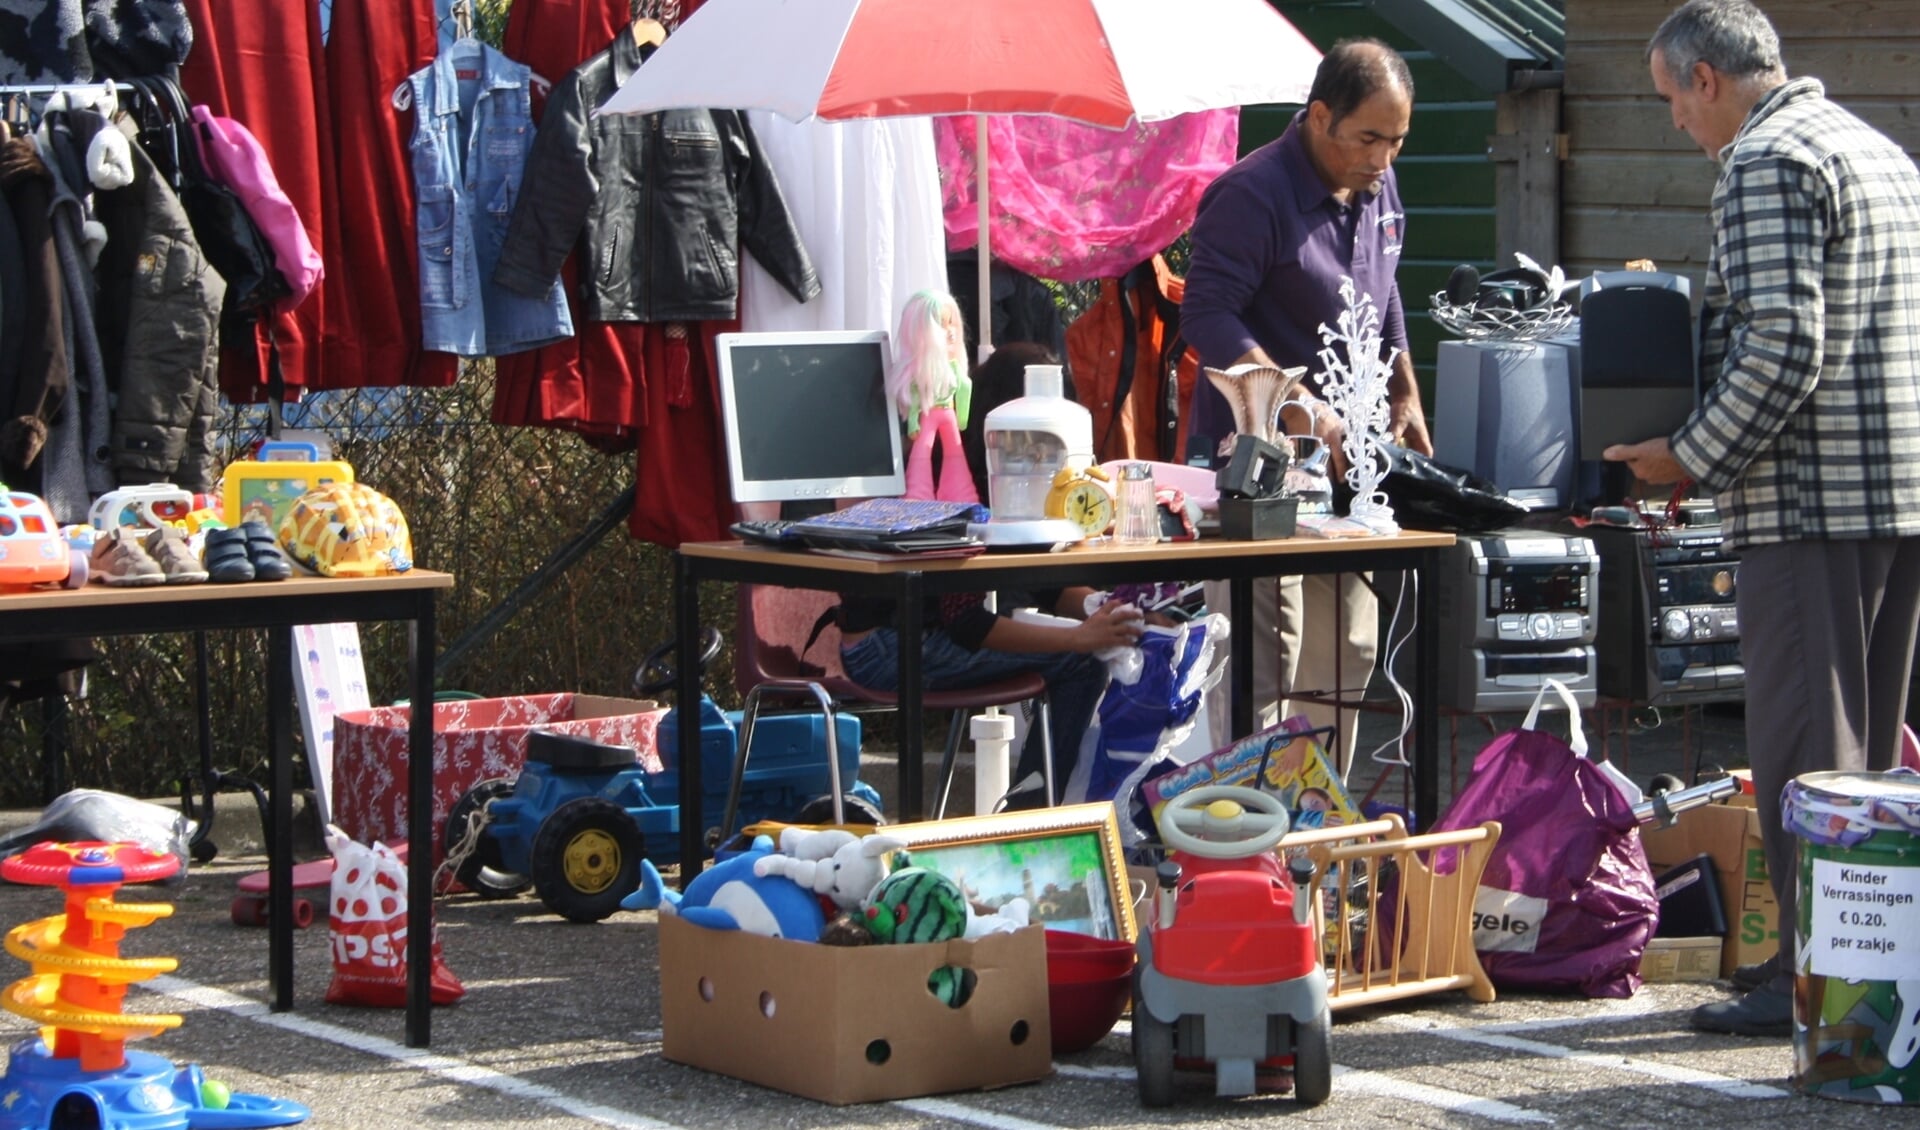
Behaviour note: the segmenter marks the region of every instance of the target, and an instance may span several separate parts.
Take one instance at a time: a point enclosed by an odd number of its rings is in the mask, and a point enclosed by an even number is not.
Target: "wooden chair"
[[[798,696],[806,693],[805,683],[818,684],[836,703],[856,712],[891,710],[898,707],[898,694],[864,686],[847,678],[840,662],[840,633],[830,621],[808,647],[807,642],[822,614],[838,603],[835,593],[746,584],[739,586],[735,671],[736,687],[744,697],[765,683],[765,692]],[[1059,799],[1053,776],[1046,680],[1040,674],[1023,674],[980,686],[952,690],[925,690],[921,696],[924,708],[952,712],[941,768],[935,819],[943,818],[949,800],[960,741],[971,714],[991,707],[1009,707],[1029,699],[1038,700],[1037,722],[1043,739],[1045,785],[1050,805]]]

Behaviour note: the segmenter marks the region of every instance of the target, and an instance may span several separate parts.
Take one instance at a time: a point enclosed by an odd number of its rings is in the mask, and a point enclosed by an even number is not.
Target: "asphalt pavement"
[[[1173,1108],[1147,1112],[1138,1101],[1125,1022],[1094,1049],[1057,1058],[1052,1078],[1008,1089],[834,1108],[668,1062],[661,1055],[655,915],[629,911],[588,927],[551,916],[533,896],[491,903],[466,894],[441,900],[436,913],[446,960],[467,990],[459,1005],[435,1010],[431,1049],[406,1048],[401,1011],[324,1004],[331,971],[324,922],[297,936],[295,1011],[277,1014],[266,1009],[267,934],[232,924],[228,911],[238,877],[264,866],[252,802],[223,796],[213,832],[222,851],[175,886],[131,889],[123,898],[172,902],[172,915],[126,936],[123,954],[177,956],[178,971],[130,989],[128,1008],[182,1015],[182,1027],[141,1042],[138,1049],[202,1067],[231,1088],[299,1101],[314,1111],[309,1125],[346,1130],[595,1126],[732,1130],[741,1127],[967,1127],[991,1130],[1143,1126],[1232,1127],[1276,1117],[1299,1125],[1477,1127],[1528,1125],[1620,1128],[1645,1126],[1856,1127],[1920,1124],[1912,1111],[1800,1098],[1788,1092],[1788,1043],[1696,1034],[1685,1023],[1692,1007],[1729,994],[1724,983],[1652,985],[1621,1001],[1504,992],[1488,1005],[1452,993],[1339,1016],[1333,1033],[1334,1097],[1318,1109],[1300,1110],[1284,1095],[1224,1101],[1213,1096],[1210,1075],[1187,1079]],[[1687,721],[1641,715],[1630,721],[1625,766],[1636,779],[1684,767],[1683,737],[1713,760],[1738,764],[1739,715],[1709,712]],[[59,912],[59,896],[47,889],[0,885],[0,928]],[[1457,780],[1486,739],[1518,718],[1458,720]],[[893,777],[887,755],[868,754],[863,771],[890,797]],[[1398,720],[1379,714],[1362,726],[1363,751],[1392,731]],[[25,1020],[0,1013],[8,1041],[31,1032]],[[778,1047],[742,1046],[741,1057],[780,1055]],[[1360,791],[1373,780],[1365,768],[1354,777]],[[1377,795],[1397,804],[1392,780]],[[28,812],[0,824],[31,822]]]

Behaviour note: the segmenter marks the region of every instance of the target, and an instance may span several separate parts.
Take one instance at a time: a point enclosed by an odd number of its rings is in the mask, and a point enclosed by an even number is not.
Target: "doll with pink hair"
[[[954,299],[943,291],[925,290],[912,295],[901,312],[892,365],[887,374],[888,395],[907,424],[911,446],[907,461],[906,497],[961,502],[979,502],[959,434],[968,422],[972,384],[966,366],[962,316]],[[934,448],[941,447],[941,463],[937,481],[933,467]]]

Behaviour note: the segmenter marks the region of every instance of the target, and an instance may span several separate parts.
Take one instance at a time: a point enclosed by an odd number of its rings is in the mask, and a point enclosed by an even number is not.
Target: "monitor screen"
[[[899,496],[906,492],[900,421],[885,393],[885,373],[891,355],[884,330],[721,334],[716,339],[730,481],[736,502],[751,502]]]

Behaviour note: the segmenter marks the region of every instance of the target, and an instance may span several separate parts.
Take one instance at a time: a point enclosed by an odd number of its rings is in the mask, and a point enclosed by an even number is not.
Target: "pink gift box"
[[[517,776],[524,765],[528,734],[536,728],[633,749],[638,766],[652,774],[664,768],[657,751],[656,730],[667,709],[652,701],[568,693],[438,702],[435,704],[433,815],[435,860],[443,855],[444,824],[455,803],[467,792],[487,779]],[[341,713],[335,720],[332,821],[356,840],[397,845],[407,841],[407,791],[409,707],[381,707]]]

